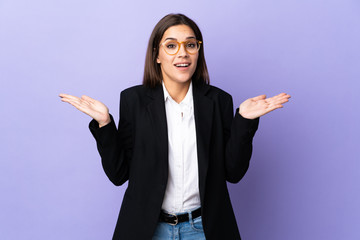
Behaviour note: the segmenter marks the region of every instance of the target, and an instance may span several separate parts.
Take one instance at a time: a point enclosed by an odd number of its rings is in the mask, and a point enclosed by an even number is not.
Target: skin
[[[171,97],[177,102],[180,103],[185,97],[189,87],[193,73],[195,72],[198,57],[198,53],[194,54],[188,54],[182,44],[179,52],[175,55],[168,55],[161,45],[159,52],[157,62],[161,67],[164,84]],[[288,102],[291,96],[285,93],[281,93],[277,95],[269,98],[264,95],[257,96],[246,100],[240,104],[239,111],[240,115],[248,119],[255,119],[277,109],[282,108],[284,103]],[[66,94],[60,94],[61,101],[66,102],[70,104],[82,112],[88,115],[94,119],[99,123],[99,127],[102,127],[110,123],[109,109],[101,102],[85,95],[81,96],[81,98]],[[195,35],[192,29],[186,25],[179,25],[170,27],[166,30],[162,38],[161,43],[165,41],[165,39],[172,38],[179,42],[185,41],[190,38],[194,38]],[[189,67],[180,69],[174,66],[175,64],[184,62],[189,63]]]
[[[197,66],[198,53],[194,54],[190,54],[186,52],[183,43],[176,55],[170,55],[166,53],[163,46],[160,47],[158,56],[157,61],[161,68],[164,84],[171,97],[177,102],[180,103],[185,97],[189,87],[191,80],[191,78],[195,71]],[[195,39],[195,35],[193,31],[189,26],[185,25],[177,25],[169,28],[165,31],[160,43],[162,43],[167,39],[171,39],[175,40],[179,42],[185,41],[192,38]],[[178,68],[174,65],[179,63],[188,63],[191,65],[186,68]]]

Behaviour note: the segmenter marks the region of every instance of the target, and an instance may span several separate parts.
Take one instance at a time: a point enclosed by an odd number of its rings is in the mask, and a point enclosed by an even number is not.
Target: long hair
[[[202,35],[200,30],[196,23],[192,20],[186,16],[182,14],[168,14],[159,21],[154,28],[150,37],[148,44],[146,55],[144,71],[143,85],[150,87],[154,87],[162,82],[162,74],[160,65],[157,61],[158,56],[159,52],[159,48],[160,42],[164,34],[167,29],[173,26],[180,25],[186,25],[190,27],[193,31],[197,40],[203,41]],[[204,54],[204,46],[201,46],[198,53],[197,67],[192,77],[192,81],[199,82],[203,82],[209,84],[210,81]]]

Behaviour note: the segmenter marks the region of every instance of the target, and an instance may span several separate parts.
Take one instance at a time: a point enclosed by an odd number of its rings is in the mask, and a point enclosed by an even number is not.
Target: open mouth
[[[178,64],[174,64],[174,66],[176,66],[178,68],[186,68],[190,66],[192,64],[188,63],[180,63]]]

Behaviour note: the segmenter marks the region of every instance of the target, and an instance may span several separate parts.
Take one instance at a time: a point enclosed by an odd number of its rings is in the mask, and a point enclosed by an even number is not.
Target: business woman
[[[152,32],[147,49],[143,84],[122,91],[120,98],[120,120],[117,129],[107,107],[102,103],[87,96],[77,97],[60,93],[61,100],[69,103],[92,118],[89,127],[96,140],[105,173],[112,182],[118,186],[128,181],[128,186],[124,196],[114,233],[113,239],[139,240],[150,239],[193,239],[225,240],[241,239],[228,193],[226,182],[236,183],[243,177],[248,168],[252,150],[252,140],[258,126],[259,117],[283,106],[291,96],[285,93],[269,98],[263,95],[248,99],[241,104],[233,117],[233,106],[232,97],[224,91],[209,84],[209,78],[204,55],[202,34],[195,22],[181,14],[169,14],[160,20]]]

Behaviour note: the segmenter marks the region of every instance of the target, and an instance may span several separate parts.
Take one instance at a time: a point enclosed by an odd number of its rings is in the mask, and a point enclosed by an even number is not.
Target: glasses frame
[[[177,53],[171,54],[166,51],[165,45],[164,47],[165,42],[170,41],[168,40],[167,40],[163,42],[159,45],[163,46],[165,53],[169,55],[175,55],[180,51],[181,45],[186,43],[190,41],[190,40],[179,42],[175,40],[169,40],[175,42],[178,44],[178,50],[175,52]],[[184,46],[185,51],[189,54],[191,55],[195,55],[200,49],[202,43],[203,42],[199,40],[195,40],[199,45],[199,46],[196,52],[194,53],[190,53],[187,49],[185,45]]]

